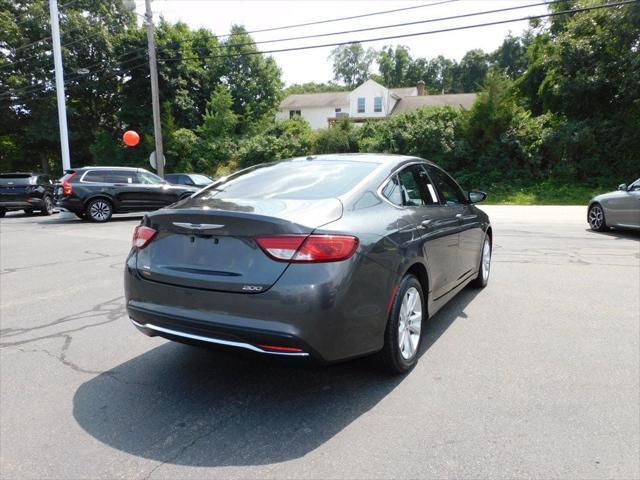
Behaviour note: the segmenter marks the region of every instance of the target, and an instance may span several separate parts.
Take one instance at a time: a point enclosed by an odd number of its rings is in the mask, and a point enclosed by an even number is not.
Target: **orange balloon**
[[[140,137],[138,133],[132,130],[130,130],[125,132],[123,136],[123,140],[126,145],[130,147],[136,146],[140,141]]]

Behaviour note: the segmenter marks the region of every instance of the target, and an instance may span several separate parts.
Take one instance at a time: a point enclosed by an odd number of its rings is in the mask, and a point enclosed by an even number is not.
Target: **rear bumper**
[[[194,342],[227,346],[261,354],[309,358],[324,363],[329,363],[369,354],[381,349],[386,325],[388,297],[385,285],[392,280],[387,272],[381,271],[381,276],[372,275],[370,264],[366,275],[358,275],[366,258],[355,256],[342,264],[291,265],[271,289],[261,293],[234,293],[204,290],[160,283],[142,278],[135,268],[135,253],[129,257],[125,271],[125,292],[127,312],[137,328],[147,335],[159,336],[186,343]]]
[[[55,203],[57,208],[58,207],[68,211],[75,213],[84,213],[84,206],[82,202],[79,198],[70,198],[64,197],[62,198],[58,198]]]
[[[7,210],[12,210],[29,209],[33,208],[36,209],[41,208],[43,204],[43,200],[40,198],[30,198],[25,200],[13,201],[0,199],[0,208],[3,208]]]

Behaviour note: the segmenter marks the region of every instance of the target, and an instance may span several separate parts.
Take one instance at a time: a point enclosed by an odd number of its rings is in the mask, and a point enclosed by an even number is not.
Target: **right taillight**
[[[62,182],[63,189],[63,193],[66,197],[67,196],[71,195],[73,191],[73,188],[70,182],[71,179],[77,175],[77,171],[69,174],[64,178]]]
[[[348,259],[354,254],[360,242],[357,237],[345,235],[334,235],[314,234],[309,236],[301,235],[278,235],[257,237],[256,241],[266,254],[275,260],[298,263],[336,262]]]
[[[157,233],[157,231],[149,227],[143,226],[137,226],[134,231],[132,242],[132,246],[139,250],[145,248],[155,236]]]

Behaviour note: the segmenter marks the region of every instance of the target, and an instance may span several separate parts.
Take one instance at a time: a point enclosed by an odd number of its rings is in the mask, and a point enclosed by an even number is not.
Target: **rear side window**
[[[398,177],[394,175],[387,183],[382,190],[382,195],[388,200],[395,205],[399,206],[403,205],[400,183]]]
[[[104,170],[89,170],[82,178],[82,183],[105,183],[110,181],[109,176],[109,172]]]
[[[112,183],[125,184],[129,184],[134,183],[134,178],[136,178],[136,172],[132,171],[110,171],[110,178]]]
[[[200,194],[199,198],[223,198],[290,199],[319,199],[336,197],[344,194],[352,189],[371,172],[377,168],[378,164],[373,162],[317,160],[296,160],[263,165],[232,175],[227,181],[214,183],[215,188],[207,189]]]

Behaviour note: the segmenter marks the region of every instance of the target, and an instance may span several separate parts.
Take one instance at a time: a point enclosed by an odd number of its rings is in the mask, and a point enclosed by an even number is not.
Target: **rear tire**
[[[393,374],[403,374],[414,368],[417,362],[422,338],[422,327],[426,322],[426,306],[422,286],[415,276],[408,274],[401,281],[390,312],[384,336],[384,346],[378,355],[381,366],[386,371]]]
[[[483,244],[480,260],[480,264],[477,277],[469,283],[471,286],[477,288],[483,288],[487,286],[489,277],[491,263],[492,251],[490,237],[486,234]]]
[[[102,198],[98,198],[90,201],[87,205],[85,210],[87,219],[93,222],[100,223],[108,222],[111,218],[113,213],[113,208],[111,204],[107,199]]]
[[[594,203],[589,207],[587,219],[590,227],[592,230],[600,232],[606,231],[609,229],[606,224],[606,220],[603,207],[598,203]]]
[[[43,207],[40,212],[40,214],[44,216],[48,216],[52,214],[54,209],[53,202],[51,198],[52,197],[46,196],[43,199]]]

